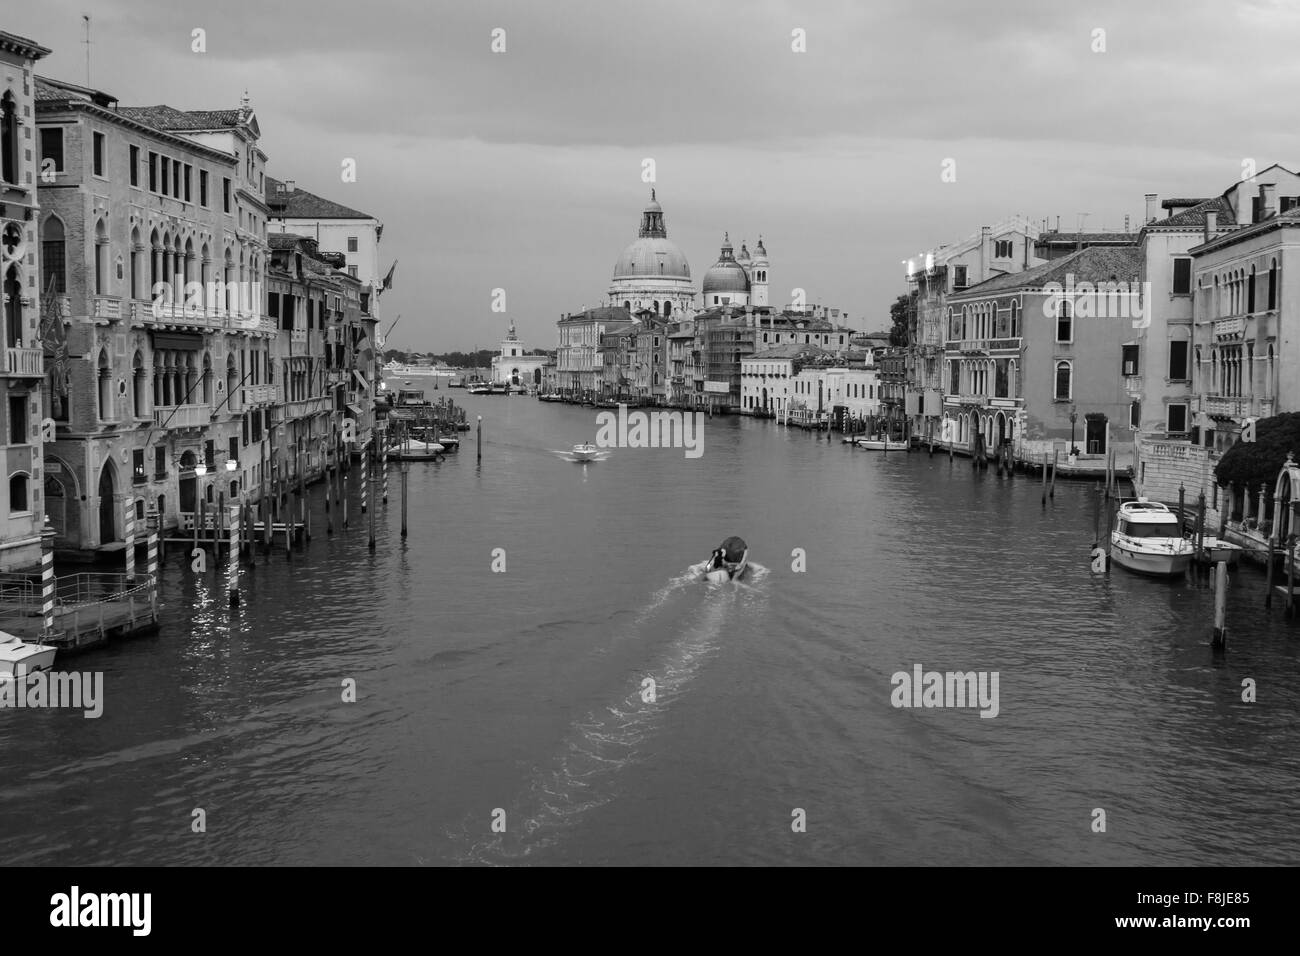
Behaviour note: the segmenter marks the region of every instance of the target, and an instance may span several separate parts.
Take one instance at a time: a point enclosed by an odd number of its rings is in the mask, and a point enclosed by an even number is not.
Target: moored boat
[[[0,675],[18,676],[34,674],[39,671],[51,671],[57,650],[54,646],[27,643],[15,635],[0,631]]]
[[[1184,574],[1194,554],[1194,546],[1183,537],[1177,516],[1164,504],[1143,498],[1121,504],[1119,509],[1115,527],[1111,534],[1111,561],[1136,573],[1160,576]]]
[[[904,451],[908,450],[908,443],[902,440],[858,438],[856,441],[857,446],[867,450],[890,451]]]
[[[439,442],[412,438],[401,442],[393,446],[389,453],[388,457],[397,459],[401,461],[411,461],[434,460],[441,457],[445,452],[444,446]]]

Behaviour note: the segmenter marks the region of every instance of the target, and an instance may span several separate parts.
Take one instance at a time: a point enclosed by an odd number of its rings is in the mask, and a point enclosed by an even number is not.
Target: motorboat
[[[598,454],[599,450],[597,446],[588,442],[573,446],[571,453],[575,460],[582,462],[587,462],[595,460]]]
[[[1194,546],[1183,537],[1178,516],[1163,504],[1140,496],[1137,500],[1122,503],[1118,511],[1116,525],[1111,534],[1111,558],[1114,563],[1138,573],[1160,576],[1184,574],[1195,553]]]
[[[743,539],[733,535],[724,541],[712,554],[703,567],[703,578],[710,583],[721,583],[741,577],[747,568],[747,546]]]
[[[1204,535],[1201,543],[1204,560],[1212,564],[1222,562],[1227,563],[1231,568],[1236,566],[1245,549],[1241,546],[1213,535]],[[1189,538],[1189,542],[1195,546],[1195,541]]]
[[[870,438],[860,438],[855,441],[857,446],[866,450],[885,451],[908,451],[908,442],[902,440]]]
[[[441,457],[445,452],[445,446],[439,442],[413,438],[397,443],[390,452],[389,457],[404,461],[410,461],[433,460]]]
[[[41,671],[50,672],[58,649],[52,646],[28,643],[16,636],[0,630],[0,675],[17,676],[29,675]]]
[[[442,435],[437,437],[435,443],[442,445],[445,453],[453,453],[459,451],[460,441],[459,437],[452,435]]]

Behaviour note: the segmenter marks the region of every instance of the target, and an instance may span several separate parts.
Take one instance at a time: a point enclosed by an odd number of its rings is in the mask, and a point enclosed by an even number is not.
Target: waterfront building
[[[647,310],[637,315],[638,323],[630,333],[628,346],[631,353],[631,372],[633,396],[641,404],[660,405],[665,404],[668,388],[667,362],[668,358],[667,330],[670,323]]]
[[[890,346],[880,350],[877,359],[878,369],[880,413],[891,422],[904,420],[907,416],[909,351],[906,347]]]
[[[629,311],[620,307],[598,307],[577,313],[564,314],[558,322],[558,341],[556,359],[556,381],[559,392],[572,399],[595,398],[601,394],[604,377],[604,357],[600,354],[601,338],[606,332],[630,327],[634,321]]]
[[[694,309],[695,291],[688,262],[683,252],[668,236],[663,211],[652,188],[650,201],[643,210],[637,238],[627,246],[617,260],[607,293],[609,309],[619,308],[631,315],[643,309],[649,309],[666,319],[689,316]]]
[[[746,413],[783,418],[794,394],[793,381],[806,365],[829,356],[821,347],[808,344],[787,343],[760,351],[741,359],[741,410]]]
[[[348,408],[347,391],[341,379],[350,376],[348,327],[355,328],[360,319],[361,282],[344,271],[346,261],[341,253],[321,252],[313,238],[286,233],[269,234],[270,258],[266,277],[267,315],[279,332],[272,342],[271,358],[275,380],[282,383],[283,395],[271,411],[268,476],[311,480],[320,474],[337,437],[338,416]]]
[[[912,299],[909,315],[904,388],[901,403],[891,398],[891,406],[906,412],[913,434],[927,439],[934,434],[942,413],[944,389],[942,370],[947,321],[947,297],[993,277],[1023,271],[1046,261],[1035,248],[1040,230],[1027,218],[1016,216],[987,227],[957,243],[938,246],[904,262]]]
[[[601,335],[596,357],[602,373],[597,385],[597,398],[622,402],[630,401],[633,394],[633,365],[635,358],[634,334],[639,324],[635,321],[631,324],[611,328]]]
[[[355,316],[345,310],[337,324],[335,348],[340,350],[339,364],[327,373],[332,388],[341,392],[342,408],[338,414],[352,417],[356,423],[358,442],[351,450],[354,454],[371,440],[375,417],[374,398],[379,378],[380,351],[378,325],[380,318],[379,298],[391,284],[392,266],[388,275],[380,275],[379,249],[383,234],[383,224],[377,217],[298,187],[295,181],[266,177],[264,189],[270,217],[269,231],[306,236],[315,240],[317,252],[342,255],[342,271],[357,282],[358,310]]]
[[[546,355],[527,355],[517,335],[515,325],[512,319],[506,337],[501,341],[499,354],[492,359],[491,382],[496,383],[506,383],[533,387],[541,385],[543,367],[550,361]]]
[[[41,389],[47,363],[42,344],[44,328],[58,319],[48,303],[42,303],[48,271],[39,229],[41,206],[38,184],[39,168],[35,123],[35,64],[52,51],[26,38],[0,31],[0,292],[4,316],[4,360],[0,373],[5,381],[7,399],[0,411],[0,454],[3,458],[4,502],[0,509],[0,571],[7,572],[39,565],[41,554],[41,535],[46,517],[45,470],[42,459],[42,424],[47,406]],[[47,364],[61,368],[64,357],[61,352]]]
[[[1043,451],[1055,448],[1069,454],[1071,440],[1103,456],[1110,445],[1112,422],[1127,426],[1130,407],[1118,374],[1125,344],[1134,331],[1129,318],[1097,318],[1083,304],[1083,298],[1062,294],[1071,276],[1075,283],[1109,283],[1135,290],[1141,270],[1141,253],[1132,246],[1087,248],[1028,270],[991,279],[949,297],[944,363],[945,391],[941,440],[957,447],[975,450],[977,435],[991,454],[1008,442],[1021,460],[1040,461]],[[1120,454],[1117,460],[1129,465],[1132,455]],[[1132,452],[1125,440],[1116,447]]]
[[[50,347],[66,349],[67,361],[52,368],[45,383],[56,435],[46,447],[48,512],[59,546],[85,550],[121,548],[127,506],[140,527],[189,528],[201,497],[210,502],[260,483],[269,449],[269,421],[280,394],[270,351],[277,330],[264,314],[267,207],[261,196],[264,164],[258,122],[245,97],[238,109],[183,111],[168,106],[123,107],[108,93],[39,77],[35,87],[41,159],[49,173],[40,182],[44,286],[52,290],[60,316],[47,325]],[[200,464],[214,477],[205,479],[195,471]]]
[[[686,320],[670,325],[667,330],[667,362],[669,374],[667,393],[667,404],[674,407],[689,407],[693,404],[694,382],[694,371],[696,355],[694,348],[695,336],[693,321]]]

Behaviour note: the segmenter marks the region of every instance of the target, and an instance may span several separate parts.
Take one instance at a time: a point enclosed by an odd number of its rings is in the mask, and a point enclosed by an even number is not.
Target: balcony
[[[43,349],[35,348],[11,347],[5,349],[5,356],[6,360],[4,368],[5,374],[9,376],[39,378],[43,377],[44,373],[43,364]]]
[[[241,402],[244,407],[260,405],[273,404],[278,403],[278,386],[272,385],[254,385],[252,386],[244,386],[240,389],[241,395]]]
[[[1244,333],[1246,320],[1244,316],[1220,319],[1213,322],[1213,333],[1216,339],[1229,339],[1240,338]]]
[[[113,296],[95,295],[92,300],[92,315],[94,319],[108,321],[121,319],[122,305],[119,297]]]
[[[1251,414],[1252,401],[1248,398],[1220,396],[1206,396],[1204,400],[1204,410],[1207,415],[1214,417],[1243,417]]]
[[[210,422],[213,408],[208,404],[189,404],[187,405],[155,407],[154,416],[157,427],[170,429],[205,428]]]
[[[966,405],[983,407],[989,403],[990,397],[985,395],[965,394],[945,395],[945,403],[952,405]]]
[[[1017,338],[995,339],[989,341],[988,346],[990,351],[1003,351],[1010,350],[1019,351],[1022,345],[1022,339],[1018,337]]]
[[[318,397],[287,402],[283,407],[284,417],[287,420],[302,418],[330,411],[331,407],[330,399],[326,397]]]
[[[146,305],[133,304],[133,314],[136,307],[142,307],[144,311],[143,321],[189,330],[212,331],[223,329],[225,322],[224,310],[188,307],[183,304],[167,304],[160,302],[154,302]]]
[[[987,354],[988,350],[988,346],[987,341],[983,340],[960,340],[958,350],[967,354]]]

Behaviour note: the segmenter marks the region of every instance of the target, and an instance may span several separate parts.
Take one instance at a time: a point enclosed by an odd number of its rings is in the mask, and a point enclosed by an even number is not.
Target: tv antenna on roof
[[[83,18],[85,31],[85,38],[84,42],[86,49],[86,84],[89,89],[91,83],[90,60],[90,48],[91,44],[90,33],[90,23],[91,17],[87,14],[83,14]]]

